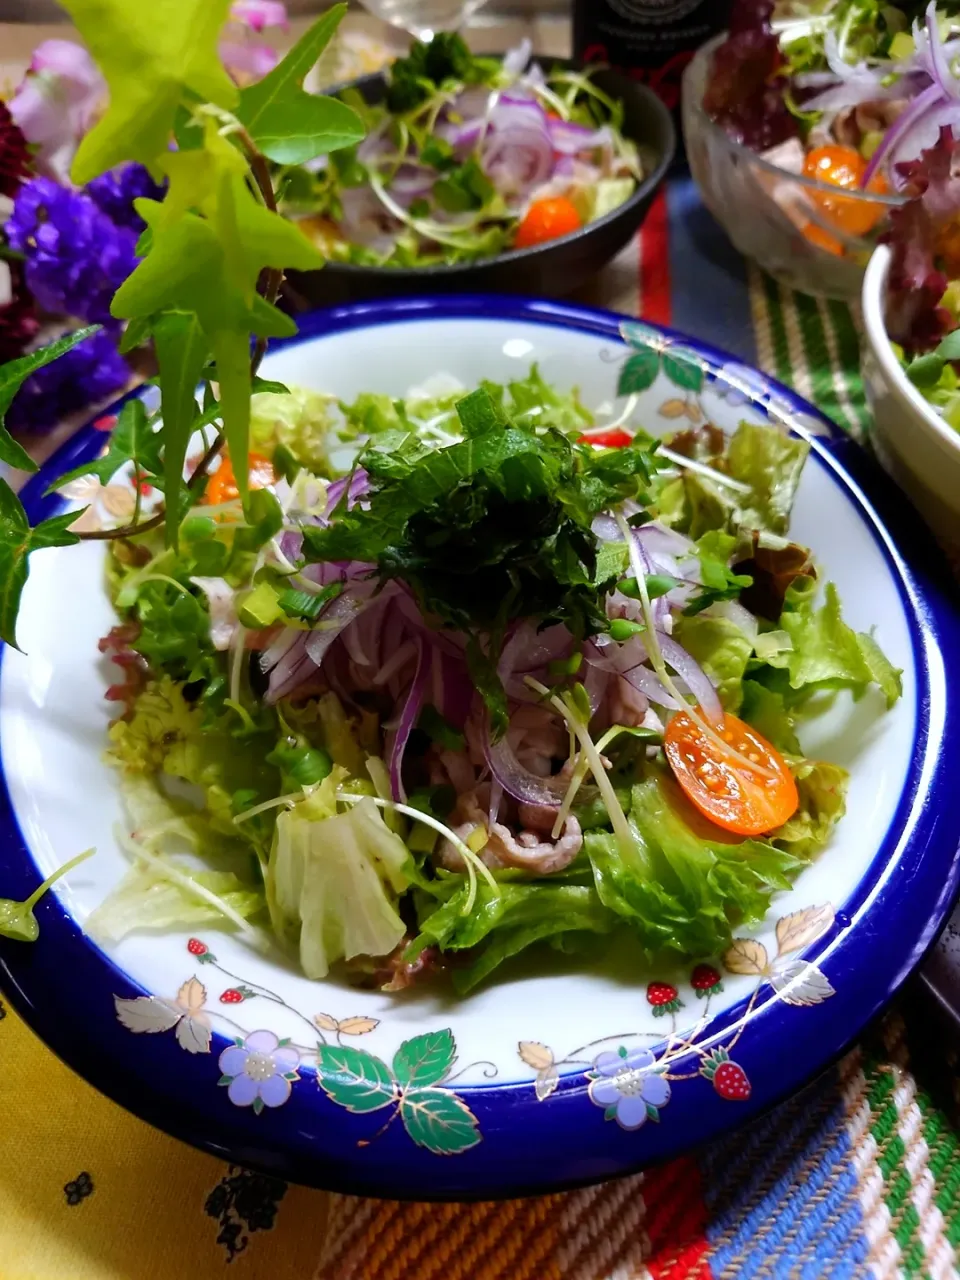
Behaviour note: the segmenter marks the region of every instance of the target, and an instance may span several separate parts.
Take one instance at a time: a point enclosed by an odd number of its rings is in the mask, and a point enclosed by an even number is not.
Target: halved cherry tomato
[[[220,465],[208,483],[204,501],[207,505],[219,505],[232,500],[240,496],[233,467],[228,454],[224,453],[221,457]],[[249,456],[249,485],[251,489],[267,488],[275,482],[275,473],[269,460],[261,455],[252,452]]]
[[[606,448],[619,448],[628,446],[633,443],[633,436],[627,431],[622,428],[612,428],[607,430],[600,430],[582,434],[578,439],[578,443],[591,445]]]
[[[579,213],[571,201],[565,197],[561,196],[541,200],[533,203],[516,231],[514,243],[515,248],[528,248],[571,233],[581,228],[583,224]]]
[[[843,189],[859,191],[868,163],[853,147],[829,145],[812,150],[806,157],[803,172],[805,176]],[[863,200],[814,193],[813,198],[831,223],[840,231],[851,236],[863,236],[870,232],[885,215],[885,208]],[[842,242],[816,223],[809,223],[803,234],[813,243],[840,257],[846,252]],[[871,180],[865,190],[873,194],[886,194],[889,189],[883,175],[878,173]]]
[[[681,711],[667,725],[664,744],[666,757],[681,788],[697,809],[712,822],[728,831],[747,836],[764,834],[784,824],[798,810],[799,798],[795,781],[782,757],[771,744],[756,731],[733,715],[727,714],[718,732],[722,747],[688,714]],[[754,772],[739,761],[734,751],[761,768]]]

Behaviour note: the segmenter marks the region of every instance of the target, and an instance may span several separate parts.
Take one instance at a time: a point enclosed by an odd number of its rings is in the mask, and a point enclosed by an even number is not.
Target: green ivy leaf
[[[17,496],[6,482],[0,479],[0,640],[17,649],[16,622],[23,589],[28,577],[28,556],[34,551],[42,548],[71,545],[79,541],[77,535],[70,532],[68,526],[77,519],[77,512],[67,512],[45,521],[31,529],[24,509]]]
[[[179,493],[183,483],[183,469],[188,446],[197,416],[196,389],[211,348],[195,312],[170,311],[161,316],[153,329],[160,376],[164,450],[164,482],[166,501],[166,538],[168,545],[176,545],[179,520]]]
[[[219,135],[212,120],[206,125],[203,150],[170,154],[161,164],[171,181],[165,201],[138,200],[135,205],[153,232],[148,254],[116,294],[111,309],[118,318],[132,319],[172,310],[194,315],[216,360],[224,429],[240,491],[246,497],[251,385],[249,335],[275,336],[295,333],[295,323],[256,293],[256,284],[263,268],[312,269],[324,261],[300,230],[260,204],[247,183],[243,156]]]
[[[646,348],[629,357],[621,369],[618,385],[618,396],[625,396],[640,393],[647,390],[656,381],[660,368],[660,354],[655,350]]]
[[[301,164],[329,152],[353,145],[364,137],[364,125],[353,108],[334,99],[306,93],[302,87],[305,76],[316,63],[346,12],[346,4],[337,4],[311,27],[277,66],[266,77],[242,91],[237,115],[261,151],[273,161],[283,164]]]
[[[367,1113],[383,1108],[398,1099],[396,1084],[387,1065],[371,1053],[345,1046],[319,1044],[317,1049],[318,1057],[317,1081],[320,1086],[332,1101],[354,1113]]]
[[[129,462],[144,475],[159,475],[162,467],[161,454],[164,437],[152,429],[143,400],[138,397],[127,401],[121,408],[116,425],[108,437],[108,449],[104,455],[81,465],[57,479],[48,489],[47,493],[55,492],[70,481],[83,476],[95,476],[104,484]]]
[[[435,1154],[451,1155],[463,1152],[477,1145],[482,1139],[476,1118],[467,1105],[455,1094],[442,1088],[413,1089],[403,1095],[401,1102],[401,1118],[408,1134],[414,1142]]]
[[[449,1071],[455,1059],[456,1053],[455,1041],[451,1031],[446,1029],[414,1037],[402,1044],[393,1059],[393,1070],[399,1082],[403,1087],[433,1085],[443,1079]]]
[[[76,331],[41,349],[0,366],[0,460],[12,467],[35,473],[38,467],[26,452],[10,435],[4,424],[5,415],[22,384],[33,372],[49,364],[99,330],[100,326],[89,326]]]
[[[149,4],[133,3],[129,0],[64,0],[64,5],[107,80],[111,99],[106,113],[82,141],[72,167],[72,179],[80,186],[123,161],[134,160],[156,170],[157,157],[165,155],[178,108],[186,91],[228,110],[236,107],[240,93],[222,66],[218,49],[219,36],[229,13],[230,0],[154,0]]]
[[[663,372],[672,383],[682,390],[700,393],[704,383],[704,372],[699,357],[693,352],[683,347],[675,346],[664,352],[662,359]]]

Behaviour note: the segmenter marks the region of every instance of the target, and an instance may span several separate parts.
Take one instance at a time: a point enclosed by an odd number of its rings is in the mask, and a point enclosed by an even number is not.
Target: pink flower
[[[245,84],[261,79],[277,65],[278,57],[274,49],[258,37],[268,28],[287,28],[288,23],[285,5],[277,0],[236,0],[231,7],[231,20],[226,28],[220,46],[220,54],[226,68],[238,83]]]
[[[82,46],[66,40],[52,39],[41,43],[34,52],[28,72],[9,105],[10,113],[29,143],[38,148],[34,163],[39,170],[62,181],[67,179],[68,171],[79,142],[94,122],[106,92],[105,82],[92,58]]]
[[[234,20],[243,24],[258,34],[268,27],[280,27],[286,29],[289,24],[285,5],[277,0],[235,0],[231,7],[231,16]]]

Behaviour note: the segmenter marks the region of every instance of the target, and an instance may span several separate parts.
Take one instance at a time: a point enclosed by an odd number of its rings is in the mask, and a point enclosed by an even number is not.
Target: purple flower
[[[86,193],[117,227],[129,228],[139,236],[146,224],[133,207],[133,201],[138,198],[163,199],[165,187],[155,183],[146,168],[138,164],[132,163],[117,167],[101,175],[89,183],[85,189]]]
[[[41,431],[55,426],[67,415],[107,399],[125,387],[130,377],[130,369],[117,351],[114,336],[107,330],[101,330],[29,377],[15,396],[7,417],[7,425],[14,430]]]
[[[38,304],[48,311],[74,316],[95,323],[113,323],[109,305],[116,291],[137,266],[134,232],[116,227],[88,195],[61,186],[49,178],[39,177],[24,185],[16,197],[13,212],[5,227],[11,248],[25,255],[27,285]]]
[[[236,1106],[251,1106],[258,1115],[264,1106],[274,1108],[283,1105],[289,1098],[293,1081],[298,1080],[299,1052],[287,1043],[281,1043],[272,1031],[258,1030],[224,1050],[219,1060],[222,1077],[219,1083],[228,1087],[228,1097]]]
[[[622,1047],[617,1053],[605,1052],[598,1056],[590,1073],[589,1095],[592,1103],[605,1109],[607,1119],[615,1118],[621,1127],[628,1130],[638,1129],[649,1120],[659,1121],[659,1110],[668,1103],[671,1095],[670,1085],[664,1077],[653,1070],[656,1060],[652,1052],[644,1048],[636,1048],[629,1051]]]

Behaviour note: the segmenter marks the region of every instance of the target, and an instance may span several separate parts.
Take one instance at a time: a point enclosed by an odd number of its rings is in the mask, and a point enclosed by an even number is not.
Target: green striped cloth
[[[813,402],[842,428],[861,440],[866,438],[870,426],[860,369],[860,308],[799,293],[781,284],[752,264],[749,269],[750,298],[759,366]]]
[[[841,1071],[848,1130],[857,1171],[863,1217],[873,1249],[870,1272],[879,1280],[904,1276],[943,1280],[960,1275],[956,1262],[960,1240],[960,1041],[941,1019],[917,978],[897,1006],[845,1061]],[[751,264],[749,271],[750,298],[759,366],[813,402],[842,428],[866,445],[871,427],[860,369],[860,307],[797,293]]]

